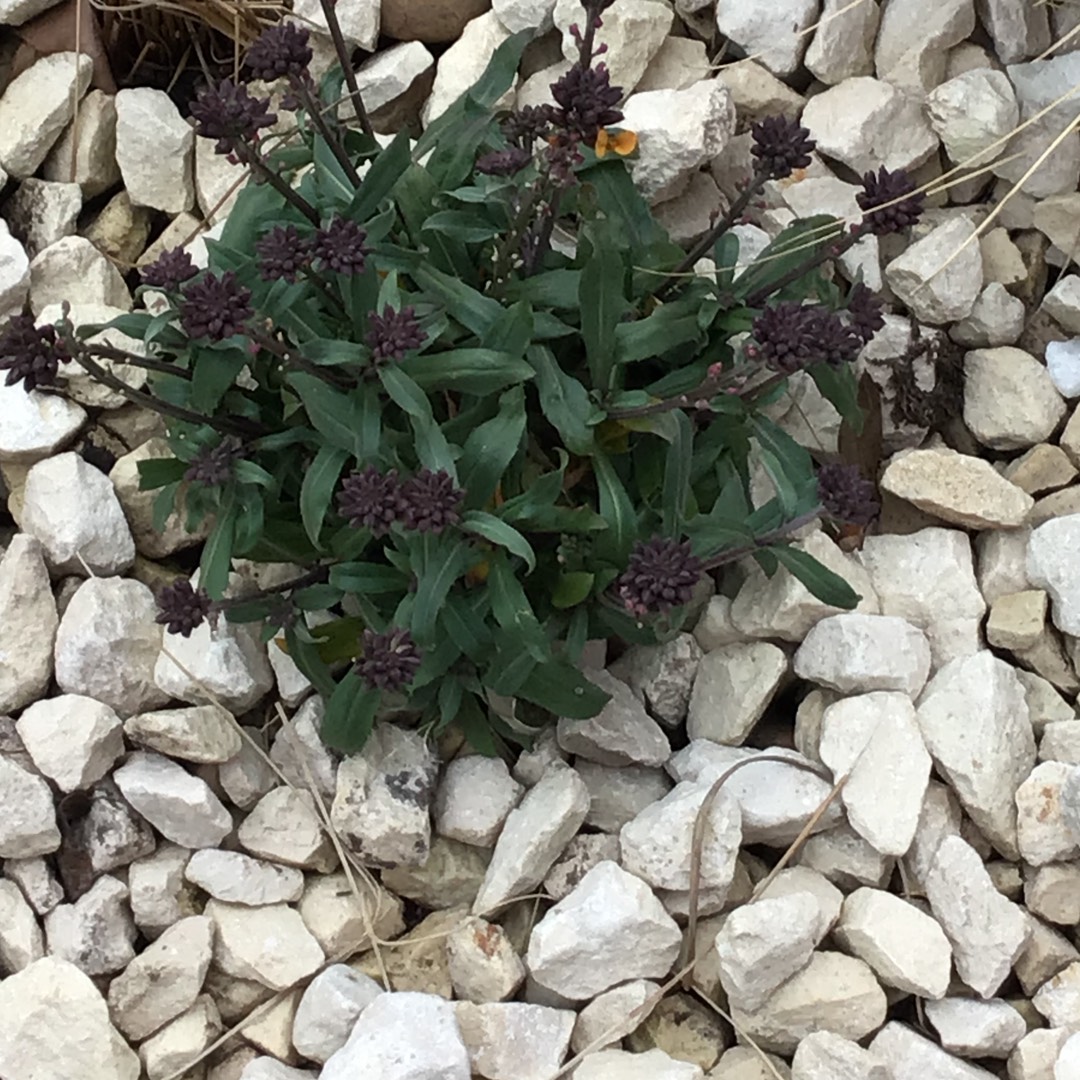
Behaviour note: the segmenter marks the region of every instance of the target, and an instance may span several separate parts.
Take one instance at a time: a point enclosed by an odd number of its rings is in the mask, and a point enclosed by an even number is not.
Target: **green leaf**
[[[660,307],[645,319],[620,323],[615,330],[615,363],[628,364],[661,356],[676,348],[701,339],[702,333],[698,325],[696,310],[685,314],[686,307],[677,302]]]
[[[321,646],[305,639],[296,630],[307,627],[298,620],[285,628],[285,643],[288,655],[324,699],[328,700],[336,690],[336,685],[328,666],[329,661],[321,655]],[[350,657],[355,654],[356,635],[354,631],[351,636],[352,651]],[[318,628],[320,633],[327,632],[328,624],[324,624]]]
[[[190,389],[190,407],[211,416],[217,409],[226,392],[233,386],[237,377],[249,358],[241,350],[234,348],[209,348],[201,347],[194,350],[194,359]]]
[[[616,331],[626,307],[624,292],[625,269],[622,254],[614,248],[595,244],[581,275],[579,294],[581,326],[593,386],[601,391],[609,388],[616,350]]]
[[[213,598],[222,598],[228,583],[239,507],[233,494],[226,494],[223,504],[217,513],[214,527],[204,546],[200,562],[199,585]]]
[[[562,369],[549,347],[536,345],[527,350],[527,360],[536,373],[541,409],[544,416],[556,428],[569,452],[582,456],[592,453],[595,445],[594,433],[588,422],[593,407],[585,387]]]
[[[350,670],[338,684],[326,704],[325,714],[320,729],[321,738],[328,746],[342,753],[351,754],[362,750],[372,731],[381,696],[379,692],[368,688],[356,672]]]
[[[464,282],[430,266],[420,266],[411,272],[416,284],[445,307],[449,315],[483,340],[503,315],[503,307],[499,302],[484,295]]]
[[[559,609],[567,609],[575,606],[586,600],[591,593],[595,579],[595,573],[581,571],[567,572],[560,575],[552,592],[551,599],[553,606]]]
[[[550,658],[550,645],[539,621],[507,558],[500,553],[494,553],[491,559],[487,581],[493,616],[501,628],[524,650],[537,662],[543,662]]]
[[[152,458],[139,461],[137,467],[139,478],[139,490],[151,490],[160,488],[167,484],[182,480],[187,468],[185,463],[175,458]]]
[[[411,629],[418,642],[426,645],[432,642],[439,613],[453,584],[475,561],[476,555],[462,539],[451,539],[437,546],[418,577],[411,623]]]
[[[465,348],[408,357],[396,366],[426,392],[448,390],[478,395],[489,394],[534,377],[533,367],[523,359],[505,352],[484,348]]]
[[[236,250],[251,251],[261,229],[267,221],[299,224],[307,221],[288,205],[280,194],[269,185],[249,183],[240,191],[234,204],[227,217],[221,236],[222,245]],[[215,261],[214,250],[210,248],[210,268],[215,271],[223,268]]]
[[[534,321],[532,307],[528,301],[519,301],[507,307],[502,311],[482,340],[482,345],[486,348],[508,354],[516,358],[522,357],[533,338]]]
[[[743,271],[731,286],[731,292],[737,300],[749,297],[753,294],[770,292],[772,286],[797,267],[819,257],[826,246],[836,241],[842,233],[842,225],[835,217],[828,215],[816,215],[795,222],[781,232],[779,236],[762,251],[750,266]],[[800,282],[793,282],[783,291],[806,293]]]
[[[523,279],[513,279],[506,284],[506,296],[526,301],[539,308],[550,308],[573,311],[578,310],[582,275],[580,270],[566,268],[543,271]]]
[[[828,605],[845,609],[855,608],[861,599],[848,582],[807,553],[796,548],[784,545],[776,545],[768,548],[780,564],[787,568],[815,597]]]
[[[466,440],[458,466],[459,481],[466,494],[466,507],[483,507],[491,500],[506,469],[517,453],[526,429],[525,394],[519,386],[505,392],[499,399],[499,411],[496,416],[473,429]]]
[[[350,204],[356,193],[354,186],[350,181],[323,136],[316,132],[313,137],[313,156],[315,177],[320,196],[320,204],[324,204],[338,211]]]
[[[408,578],[399,570],[393,567],[373,563],[357,562],[344,562],[330,567],[329,583],[343,592],[366,596],[404,591],[408,586]]]
[[[426,241],[428,265],[435,270],[448,272],[462,282],[475,281],[477,277],[475,265],[466,247],[462,242],[440,233],[430,234],[425,238],[421,237],[423,226],[441,190],[426,170],[416,165],[410,165],[398,183],[394,191],[396,205],[413,244],[419,249]]]
[[[466,694],[455,718],[455,725],[465,736],[468,746],[483,756],[494,758],[500,756],[501,746],[497,736],[487,715],[473,694]]]
[[[739,236],[733,231],[729,230],[720,237],[714,246],[713,255],[717,273],[717,284],[720,289],[729,289],[734,279],[740,250],[740,243]]]
[[[327,583],[317,583],[292,592],[291,601],[297,608],[303,611],[324,611],[338,604],[342,599],[342,591]]]
[[[352,341],[337,339],[315,339],[304,343],[302,350],[304,359],[315,365],[329,367],[359,363],[366,357],[366,350]]]
[[[844,420],[850,425],[856,434],[861,433],[865,419],[858,400],[858,385],[852,365],[846,364],[841,367],[835,367],[827,363],[815,364],[807,370],[822,395],[833,404]]]
[[[493,660],[483,675],[483,682],[486,687],[495,693],[507,696],[514,696],[539,663],[530,652],[512,646],[506,642],[502,642]]]
[[[693,461],[693,449],[694,435],[693,426],[684,411],[677,409],[666,414],[674,421],[674,431],[666,452],[662,499],[663,517],[663,532],[666,537],[679,538],[685,518],[687,502],[690,492],[690,480]]]
[[[160,532],[164,531],[168,518],[174,511],[176,499],[180,486],[180,481],[173,481],[161,487],[153,502],[152,513],[152,525],[155,531]]]
[[[334,446],[322,446],[304,475],[299,498],[301,518],[308,536],[315,547],[320,547],[319,538],[323,522],[345,463],[350,456],[348,452]]]
[[[655,218],[649,206],[636,187],[625,165],[621,160],[606,159],[579,171],[579,179],[595,188],[598,206],[614,225],[617,232],[627,238],[632,248],[644,249],[667,238],[664,231]]]
[[[526,563],[530,573],[536,568],[536,556],[531,546],[522,534],[510,524],[484,511],[473,510],[468,512],[462,517],[461,528],[484,538],[507,549],[511,553],[523,559]]]
[[[329,385],[314,375],[301,372],[289,372],[285,379],[298,394],[312,425],[332,446],[351,453],[355,449],[358,424],[356,403],[354,399]]]
[[[447,210],[434,213],[425,222],[423,227],[425,231],[441,232],[458,239],[464,243],[482,243],[500,234],[502,230],[480,213],[454,210]]]
[[[634,506],[610,459],[604,453],[596,452],[592,457],[599,495],[599,513],[608,525],[608,530],[596,539],[596,552],[619,567],[625,565],[638,532]]]
[[[548,710],[557,716],[572,719],[588,719],[597,715],[610,700],[610,696],[586,678],[580,670],[564,659],[558,658],[537,665],[516,691],[516,696]]]
[[[383,388],[395,403],[409,415],[414,435],[414,440],[417,457],[423,466],[434,471],[445,470],[456,480],[456,467],[455,458],[448,442],[434,419],[429,399],[416,383],[398,366],[387,366],[379,369],[379,378]]]
[[[344,215],[347,219],[363,224],[374,214],[382,200],[388,196],[410,165],[411,159],[411,140],[408,131],[402,131],[393,140],[375,159],[362,179],[360,188],[353,194]]]
[[[483,619],[476,614],[466,599],[459,595],[449,595],[439,614],[439,622],[448,636],[457,642],[463,653],[476,663],[483,662],[491,648],[491,633]]]

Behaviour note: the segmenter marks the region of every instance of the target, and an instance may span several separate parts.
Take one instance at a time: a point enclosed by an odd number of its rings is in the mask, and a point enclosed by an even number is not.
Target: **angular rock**
[[[115,95],[93,88],[80,103],[78,125],[72,123],[67,126],[47,156],[42,172],[47,180],[55,182],[74,182],[80,185],[84,199],[89,200],[101,195],[120,182],[121,174],[116,159],[116,114]]]
[[[610,673],[627,685],[657,720],[666,727],[674,727],[685,720],[694,678],[703,652],[691,634],[681,633],[661,645],[633,645],[610,669]]]
[[[670,743],[658,723],[649,716],[628,685],[605,671],[590,672],[590,680],[611,698],[596,716],[586,720],[560,718],[557,728],[558,743],[566,752],[609,766],[638,765],[659,766],[664,764],[671,752]]]
[[[306,700],[288,722],[283,723],[271,746],[270,757],[288,783],[305,790],[311,782],[324,800],[332,801],[335,795],[339,756],[324,743],[320,735],[324,714],[324,705],[321,697],[315,696]]]
[[[446,949],[449,972],[456,1000],[479,1004],[503,1001],[511,997],[525,979],[526,973],[524,966],[501,927],[473,916],[455,926],[446,939]]]
[[[995,450],[1024,449],[1049,438],[1065,414],[1065,402],[1054,386],[1047,369],[1024,350],[1008,347],[971,351],[965,358],[964,422],[979,442]]]
[[[361,889],[342,872],[307,878],[304,894],[299,905],[299,912],[305,924],[328,955],[335,956],[371,947],[371,934],[381,941],[398,937],[404,930],[401,901],[371,881]],[[440,943],[437,952],[440,964],[445,967],[441,933],[437,938]],[[449,981],[447,977],[445,997],[449,995]]]
[[[603,1050],[588,1054],[574,1072],[575,1080],[703,1080],[704,1075],[700,1067],[693,1063],[676,1059],[659,1048],[654,1048],[642,1053],[631,1053],[616,1049]]]
[[[173,214],[192,209],[195,202],[193,167],[194,133],[168,95],[162,90],[145,87],[122,89],[116,96],[116,156],[128,194],[135,205],[146,206]]]
[[[5,878],[15,883],[19,888],[34,912],[40,916],[46,914],[64,899],[64,894],[48,862],[42,856],[24,859],[6,859],[3,873]]]
[[[863,885],[882,888],[891,876],[894,866],[894,858],[882,855],[848,825],[844,824],[809,837],[796,860],[799,866],[815,870],[840,887],[848,891]]]
[[[941,841],[934,862],[923,880],[932,913],[952,944],[955,969],[965,983],[984,999],[992,997],[1007,977],[1014,963],[1023,950],[1032,932],[1023,910],[996,891],[979,855],[959,836],[947,836]]]
[[[138,1080],[140,1070],[139,1060],[110,1022],[107,1005],[91,979],[71,963],[49,955],[0,982],[0,1009],[7,1019],[0,1029],[0,1073],[14,1080],[56,1080],[78,1076],[93,1080]]]
[[[585,824],[607,833],[616,833],[640,812],[662,798],[671,790],[672,785],[663,770],[636,766],[610,767],[583,760],[574,767],[587,788],[590,802]]]
[[[220,1016],[212,998],[203,995],[186,1011],[139,1046],[139,1052],[148,1080],[165,1080],[197,1058],[222,1031]]]
[[[86,422],[86,413],[78,404],[64,397],[39,391],[26,392],[22,384],[12,386],[0,385],[0,461],[28,465],[56,454],[73,440]],[[2,230],[0,232],[0,269],[4,262]],[[3,282],[0,276],[0,313],[3,313]]]
[[[551,772],[530,789],[520,803],[508,816],[497,842],[482,884],[472,906],[473,914],[483,915],[517,894],[529,892],[539,885],[550,868],[583,823],[589,807],[589,795],[584,783],[573,769],[561,768]]]
[[[988,163],[1001,155],[1004,144],[1000,140],[1009,135],[1019,122],[1019,107],[1011,84],[1004,73],[986,67],[965,72],[931,89],[926,99],[931,125],[940,137],[951,160],[975,168]]]
[[[183,874],[187,861],[191,854],[190,850],[165,842],[151,853],[132,862],[128,868],[129,900],[136,923],[147,937],[155,938],[182,918],[196,912],[193,891],[186,883]]]
[[[798,892],[783,896],[759,900],[736,909],[729,914],[715,940],[721,983],[732,1006],[751,1013],[760,1010],[772,994],[810,962],[815,949],[827,932],[828,924],[816,898],[810,893]]]
[[[830,1032],[813,1032],[799,1042],[792,1061],[792,1080],[890,1080],[889,1070],[884,1060],[850,1040]]]
[[[555,900],[560,900],[570,893],[588,871],[605,860],[619,861],[620,846],[618,837],[607,833],[580,833],[572,840],[544,879],[543,890]]]
[[[325,958],[323,950],[297,911],[284,904],[274,904],[255,908],[225,903],[212,899],[207,902],[205,914],[213,920],[215,928],[214,962],[228,974],[257,981],[273,990],[285,990],[319,969]]]
[[[141,1041],[194,1004],[202,988],[212,957],[213,923],[206,916],[192,916],[178,921],[142,952],[109,984],[108,1001],[111,1018],[118,1029],[131,1041]]]
[[[949,336],[959,344],[970,347],[989,347],[1010,346],[1016,343],[1023,332],[1026,319],[1026,310],[1022,301],[1010,294],[1001,282],[991,281],[981,290],[968,317],[955,324],[949,331]]]
[[[135,550],[130,531],[108,478],[72,451],[39,462],[29,469],[23,493],[22,528],[41,542],[51,570],[59,574],[92,574],[105,577],[124,572],[134,562]]]
[[[1080,536],[1080,513],[1047,521],[1032,531],[1027,548],[1027,574],[1032,584],[1045,588],[1053,600],[1052,615],[1054,624],[1064,632],[1075,637],[1080,635],[1080,569],[1069,555]]]
[[[1048,761],[1036,766],[1025,781],[1018,787],[1015,797],[1018,814],[1018,844],[1021,856],[1027,864],[1038,867],[1051,862],[1068,861],[1080,857],[1080,836],[1070,818],[1070,807],[1064,804],[1070,793],[1067,782],[1075,767],[1061,762]]]
[[[29,260],[21,243],[11,235],[5,221],[0,226],[0,316],[6,318],[22,312],[28,296],[30,283]],[[0,178],[7,178],[0,169]]]
[[[157,621],[157,604],[151,589],[138,580],[114,578],[90,578],[81,584],[67,604],[56,637],[55,662],[57,683],[67,693],[93,698],[111,708],[122,718],[167,704],[168,697],[156,686],[153,675],[162,640],[162,627]]]
[[[7,219],[13,234],[23,243],[28,255],[32,258],[45,247],[75,233],[78,216],[82,208],[82,194],[78,185],[71,183],[53,183],[43,180],[30,178],[23,181],[7,205]]]
[[[124,723],[124,733],[132,742],[171,757],[198,763],[224,763],[235,757],[240,751],[243,743],[232,717],[217,706],[211,705],[141,712],[131,717]]]
[[[895,616],[844,614],[826,617],[814,626],[795,655],[793,667],[798,676],[844,693],[879,691],[898,691],[913,697],[920,692],[929,673],[931,658],[929,645],[924,634],[905,620]]]
[[[537,984],[570,1000],[585,1000],[625,980],[665,977],[678,952],[681,938],[678,927],[643,881],[608,861],[591,870],[571,894],[550,909],[532,931],[525,963]]]
[[[914,243],[900,256],[887,265],[885,273],[889,285],[917,320],[933,325],[939,325],[963,319],[970,315],[983,284],[982,258],[971,221],[963,216],[948,220]]]
[[[932,765],[917,723],[915,708],[907,694],[878,692],[840,700],[824,710],[820,748],[821,760],[833,770],[834,779],[848,777],[841,794],[851,825],[884,855],[905,855],[915,834]]]
[[[351,1080],[359,1075],[380,1076],[397,1080],[470,1080],[469,1054],[456,1019],[453,1004],[433,995],[407,992],[380,995],[363,1010],[344,1046],[328,1059],[321,1074],[321,1080]]]
[[[438,836],[434,836],[428,859],[422,867],[402,867],[382,871],[382,881],[394,894],[412,899],[425,908],[439,910],[461,906],[470,907],[477,895],[491,858],[491,851]]]
[[[114,773],[115,782],[128,802],[168,839],[178,844],[193,848],[216,846],[233,828],[232,818],[205,781],[187,772],[180,766],[161,755],[149,752],[137,752],[130,755],[124,765]]]
[[[630,165],[636,187],[651,202],[660,202],[678,195],[686,186],[691,174],[723,152],[735,131],[735,109],[729,90],[718,79],[703,79],[682,90],[658,90],[633,94],[625,103],[623,125],[638,134],[639,157]]]
[[[768,69],[778,76],[792,75],[797,69],[809,39],[806,31],[817,20],[818,8],[817,0],[782,0],[768,11],[753,4],[742,3],[738,0],[718,0],[716,7],[716,25],[721,34],[735,42],[749,55],[757,56]]]
[[[330,840],[324,833],[311,793],[286,787],[279,787],[267,792],[241,823],[237,833],[238,842],[251,854],[277,862],[326,873],[338,866],[338,859]]]
[[[37,769],[65,792],[88,787],[104,776],[124,751],[123,737],[120,719],[110,707],[89,697],[73,694],[63,694],[56,697],[41,700],[25,709],[16,725],[19,734]]]
[[[293,1023],[292,1042],[297,1051],[303,1056],[322,1064],[344,1045],[357,1019],[366,1007],[385,991],[374,980],[344,964],[334,964],[318,974],[303,993]]]
[[[432,89],[421,115],[424,126],[430,125],[463,93],[471,87],[483,73],[496,49],[511,35],[492,11],[484,10],[485,5],[454,35],[457,39],[439,58]],[[494,106],[499,109],[508,103],[501,98]]]
[[[870,968],[860,960],[835,952],[815,952],[808,965],[786,982],[758,1010],[751,1012],[738,1007],[732,1007],[732,1016],[736,1025],[764,1049],[782,1053],[792,1053],[803,1038],[815,1031],[829,1031],[854,1041],[862,1039],[880,1027],[886,1016],[886,998]]]
[[[1022,685],[1012,667],[987,652],[950,661],[931,679],[918,704],[917,719],[924,740],[939,770],[948,780],[977,826],[1006,857],[1016,857],[1017,847],[1015,793],[1035,763],[1035,746]]]
[[[249,810],[264,796],[278,784],[278,777],[264,757],[265,752],[257,733],[249,731],[252,741],[244,740],[238,753],[218,767],[218,778],[223,792],[232,804],[243,810]]]
[[[137,936],[136,928],[126,906],[129,890],[119,879],[104,874],[75,903],[59,905],[44,918],[49,953],[70,962],[90,976],[110,975],[123,969],[134,959],[134,943]]]
[[[753,642],[721,646],[706,653],[700,662],[690,699],[686,730],[691,739],[703,738],[734,745],[741,744],[762,715],[788,671],[789,661],[783,650],[768,642]]]
[[[45,952],[43,935],[34,911],[14,882],[0,879],[0,965],[7,974],[15,974],[41,958]]]
[[[436,832],[449,838],[483,847],[493,846],[507,816],[519,800],[524,790],[523,786],[512,778],[504,760],[476,755],[456,758],[446,766],[436,792],[433,810]]]
[[[1037,646],[1044,632],[1048,603],[1047,594],[1040,590],[1026,590],[1018,593],[1005,594],[994,601],[986,627],[987,640],[990,645],[1011,650],[1026,650]]]
[[[1006,1001],[998,999],[984,1001],[955,997],[926,1003],[926,1015],[931,1024],[937,1031],[944,1049],[967,1058],[1006,1058],[1027,1032],[1027,1025],[1022,1015]]]
[[[656,10],[645,0],[621,0],[617,6],[613,5],[604,12],[603,25],[596,34],[597,43],[608,46],[604,57],[610,68],[611,85],[621,87],[624,96],[630,94],[637,86],[648,66],[672,31],[672,13],[670,9]],[[580,53],[570,27],[581,22],[580,5],[574,0],[556,0],[552,14],[555,27],[562,32],[562,54],[567,61],[575,61]]]
[[[19,859],[52,853],[60,847],[61,840],[50,790],[46,782],[39,776],[29,772],[5,756],[0,755],[0,859]]]
[[[239,852],[210,849],[203,849],[193,853],[185,868],[184,875],[187,880],[218,900],[245,906],[256,906],[297,901],[303,895],[304,877],[299,869],[262,861]]]
[[[889,83],[868,77],[849,78],[811,98],[803,112],[802,124],[809,129],[821,154],[841,162],[860,175],[884,165],[888,170],[916,168],[929,158],[938,147],[938,139],[927,122],[917,100]]]
[[[949,942],[937,922],[912,904],[883,890],[861,888],[847,896],[834,935],[840,945],[870,965],[883,984],[903,992],[934,1000],[944,998],[949,986],[952,952]]]
[[[1060,446],[1041,442],[1008,464],[1003,475],[1029,493],[1034,495],[1064,487],[1076,479],[1077,470]]]
[[[882,489],[948,522],[972,529],[1011,528],[1023,525],[1034,502],[1028,494],[1002,477],[984,460],[943,447],[907,452],[892,458],[881,479]]]
[[[62,51],[40,57],[7,85],[0,99],[0,165],[11,176],[21,179],[32,176],[42,164],[72,116],[77,102],[88,89],[94,62],[84,53]]]
[[[695,823],[710,789],[709,784],[682,782],[660,801],[642,811],[634,820],[624,825],[620,832],[621,865],[655,888],[685,891],[691,887],[691,867]],[[722,787],[711,802],[700,857],[700,885],[706,889],[726,890],[734,879],[736,857],[742,840],[740,811],[738,801]]]
[[[41,544],[28,534],[19,533],[12,537],[0,562],[0,713],[12,712],[31,704],[45,693],[53,673],[53,649],[58,621],[56,606]]]
[[[488,1080],[545,1080],[558,1070],[566,1054],[576,1017],[573,1011],[517,1002],[500,1002],[476,1004],[466,1001],[455,1003],[455,1015],[465,1044],[469,1051],[471,1067],[475,1074]]]
[[[374,51],[379,34],[380,20],[380,4],[364,0],[343,0],[338,5],[338,20],[342,34],[346,41],[367,51]],[[298,0],[293,9],[295,16],[320,34],[328,35],[328,28],[325,15],[318,0]]]
[[[336,791],[331,809],[331,820],[343,842],[367,862],[386,867],[423,864],[430,849],[431,829],[429,812],[438,768],[433,753],[419,734],[385,722],[376,727],[361,753],[347,757],[338,768]]]
[[[45,247],[31,260],[30,268],[31,309],[42,323],[54,323],[54,307],[73,299],[82,307],[98,305],[114,308],[121,312],[131,310],[132,297],[117,268],[88,240],[81,236],[66,236]],[[97,397],[116,402],[115,391],[97,388]],[[92,320],[75,311],[71,319],[76,326]],[[75,396],[85,404],[95,404],[81,395]],[[88,378],[79,368],[80,382],[86,382]],[[140,374],[137,381],[140,386],[146,379]],[[124,365],[125,374],[131,372],[131,365]],[[131,383],[133,379],[125,378],[125,382]]]
[[[866,2],[853,6],[846,0],[824,0],[816,31],[806,51],[805,66],[820,81],[831,86],[855,76],[871,76],[874,72],[873,49],[880,17],[880,8],[876,2]]]
[[[869,1045],[870,1051],[889,1064],[892,1080],[925,1080],[929,1077],[939,1080],[992,1080],[993,1074],[953,1057],[936,1044],[903,1024],[894,1021],[885,1025]]]

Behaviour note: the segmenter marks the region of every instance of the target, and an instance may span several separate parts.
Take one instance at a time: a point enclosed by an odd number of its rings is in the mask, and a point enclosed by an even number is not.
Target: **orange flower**
[[[597,157],[603,159],[610,149],[620,156],[626,156],[632,153],[637,149],[638,141],[636,133],[626,130],[618,130],[610,134],[607,129],[599,129],[594,149]]]

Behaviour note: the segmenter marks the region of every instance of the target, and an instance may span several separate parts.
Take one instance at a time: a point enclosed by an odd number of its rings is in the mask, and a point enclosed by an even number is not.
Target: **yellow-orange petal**
[[[605,156],[609,148],[611,141],[606,129],[601,128],[598,132],[594,149],[597,157],[601,159]]]
[[[627,130],[622,130],[617,133],[612,141],[612,147],[619,156],[626,156],[632,153],[637,149],[638,139],[635,132]]]

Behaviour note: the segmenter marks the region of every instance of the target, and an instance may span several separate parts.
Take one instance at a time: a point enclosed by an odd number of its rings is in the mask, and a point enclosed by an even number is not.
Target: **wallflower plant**
[[[852,425],[860,425],[851,361],[883,322],[870,290],[834,281],[830,262],[863,235],[903,229],[917,218],[922,203],[905,175],[883,171],[865,177],[862,222],[848,229],[828,217],[795,222],[738,276],[735,225],[765,185],[809,164],[814,142],[795,121],[771,117],[753,126],[754,169],[738,199],[690,252],[672,242],[632,184],[636,135],[621,128],[623,91],[612,84],[595,37],[611,0],[584,0],[575,65],[552,86],[553,105],[492,112],[513,78],[529,34],[514,35],[497,50],[483,78],[420,136],[374,137],[329,0],[322,4],[343,63],[316,88],[310,76],[307,32],[291,24],[270,28],[248,53],[247,72],[278,81],[298,120],[297,137],[269,149],[270,101],[229,81],[205,88],[190,110],[198,131],[253,172],[203,270],[183,251],[168,252],[143,271],[143,286],[167,297],[165,311],[127,313],[109,325],[145,342],[145,358],[87,342],[101,327],[38,326],[17,317],[0,336],[0,363],[10,384],[63,389],[62,367],[72,362],[167,419],[172,458],[139,463],[161,524],[182,495],[189,528],[211,519],[197,588],[181,580],[159,596],[163,625],[187,635],[206,618],[258,622],[279,639],[327,702],[322,737],[344,751],[360,748],[382,709],[406,709],[432,733],[457,723],[477,748],[492,752],[503,738],[524,741],[545,716],[594,716],[608,699],[578,668],[588,638],[655,643],[681,630],[704,575],[751,555],[769,575],[783,565],[825,602],[851,608],[858,599],[845,582],[785,541],[792,531],[818,517],[864,525],[875,513],[873,484],[835,462],[823,466],[762,412],[804,371]],[[232,558],[296,564],[294,581],[238,600],[225,597]],[[108,367],[115,359],[149,368],[147,389],[130,390]],[[777,493],[762,506],[751,503],[751,467],[755,454]],[[337,119],[344,81],[357,122]],[[714,259],[715,274],[693,272],[702,256]]]

